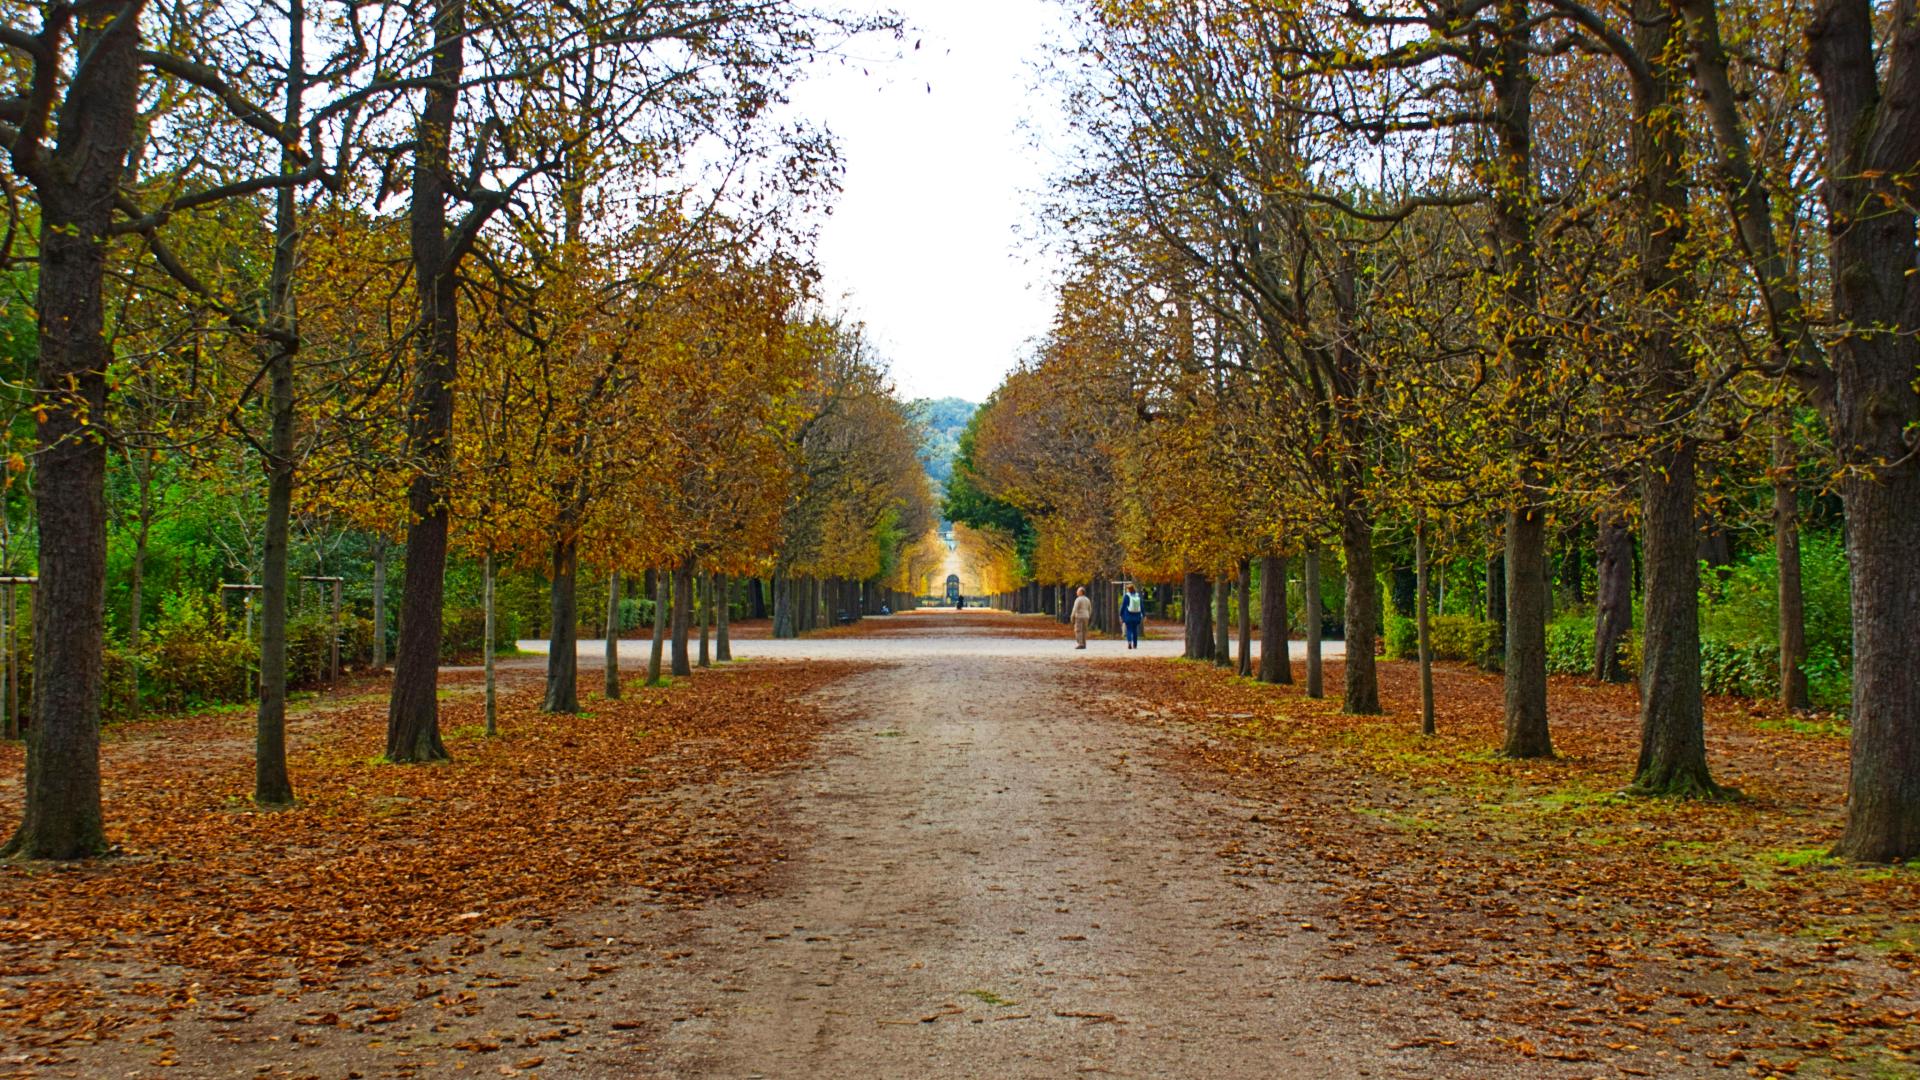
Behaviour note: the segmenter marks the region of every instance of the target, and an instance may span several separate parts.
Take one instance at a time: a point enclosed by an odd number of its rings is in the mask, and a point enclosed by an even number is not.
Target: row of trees
[[[1206,606],[1206,576],[1243,579],[1245,560],[1267,560],[1267,580],[1285,582],[1283,558],[1336,553],[1344,570],[1345,708],[1379,710],[1374,654],[1382,616],[1375,553],[1412,549],[1425,613],[1433,558],[1487,560],[1487,597],[1504,625],[1505,753],[1524,758],[1553,753],[1546,685],[1554,538],[1581,537],[1597,569],[1597,671],[1617,677],[1629,625],[1639,619],[1642,747],[1633,789],[1646,794],[1717,797],[1703,738],[1700,611],[1702,539],[1750,506],[1771,519],[1779,588],[1779,684],[1790,707],[1807,704],[1798,539],[1806,511],[1837,492],[1852,580],[1852,779],[1840,854],[1874,861],[1920,856],[1920,648],[1919,426],[1920,310],[1913,183],[1920,166],[1920,77],[1915,6],[1848,0],[1445,0],[1380,6],[1285,0],[1143,5],[1092,0],[1079,6],[1079,43],[1059,63],[1085,154],[1052,206],[1071,264],[1054,329],[1031,363],[1007,380],[976,426],[966,482],[1017,513],[1028,573],[1043,581],[1189,575],[1189,613]]]
[[[481,561],[490,595],[496,567],[538,568],[552,588],[548,709],[577,710],[574,634],[582,559],[615,576],[659,571],[656,620],[673,610],[674,669],[684,670],[695,577],[723,596],[728,575],[888,584],[933,520],[911,423],[853,325],[821,315],[811,298],[810,231],[834,193],[837,166],[827,137],[780,115],[785,89],[802,66],[854,37],[898,27],[785,0],[469,4],[468,0],[171,4],[155,0],[89,0],[0,6],[8,85],[0,106],[10,218],[0,259],[33,319],[13,318],[8,522],[29,518],[36,540],[9,548],[10,570],[37,572],[25,814],[5,854],[66,859],[103,851],[99,750],[110,484],[143,500],[127,629],[136,652],[143,624],[140,577],[155,474],[185,475],[243,452],[257,461],[260,640],[256,802],[277,807],[294,799],[285,754],[286,626],[299,522],[375,537],[375,622],[384,618],[384,552],[391,537],[403,562],[386,756],[394,762],[444,761],[436,692],[449,555]]]

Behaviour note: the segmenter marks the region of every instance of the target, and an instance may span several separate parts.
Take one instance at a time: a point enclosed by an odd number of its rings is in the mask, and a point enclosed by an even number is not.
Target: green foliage
[[[164,600],[160,623],[145,642],[140,658],[142,705],[146,711],[179,712],[220,703],[243,701],[249,696],[251,674],[257,662],[257,649],[229,624],[225,611],[213,599],[177,594]]]
[[[1773,643],[1760,641],[1735,642],[1719,638],[1704,638],[1701,643],[1701,668],[1702,688],[1705,693],[1756,698],[1777,696],[1779,690],[1778,648]]]
[[[655,603],[651,598],[627,597],[620,600],[619,615],[620,628],[623,633],[650,626],[654,615]]]
[[[442,616],[441,661],[450,663],[475,657],[481,653],[485,639],[485,608],[480,606],[458,606],[445,609]],[[496,652],[510,652],[516,647],[516,637],[507,620],[496,617],[494,644]]]
[[[1433,615],[1428,619],[1433,658],[1437,660],[1467,662],[1485,667],[1497,662],[1500,642],[1498,624],[1463,615]],[[1387,655],[1395,659],[1412,660],[1418,657],[1417,623],[1414,619],[1389,613],[1386,619],[1386,639]]]
[[[1702,576],[1702,681],[1707,692],[1763,697],[1778,694],[1778,619],[1777,562],[1770,546],[1723,570]],[[1849,579],[1843,540],[1837,533],[1810,533],[1802,536],[1802,574],[1810,691],[1816,704],[1841,707],[1850,699],[1852,654]]]

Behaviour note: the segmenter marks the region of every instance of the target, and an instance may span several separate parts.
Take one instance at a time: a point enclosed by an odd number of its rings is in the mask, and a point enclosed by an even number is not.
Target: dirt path
[[[1157,765],[1153,735],[1084,717],[1056,695],[1061,663],[1005,659],[976,662],[915,660],[844,683],[833,692],[863,717],[832,737],[824,762],[791,778],[795,825],[806,834],[772,896],[713,916],[683,940],[691,956],[654,989],[665,1024],[648,1062],[666,1074],[723,1077],[808,1075],[1056,1077],[1070,1075],[1245,1077],[1490,1075],[1490,1062],[1399,1045],[1479,1042],[1481,1035],[1396,989],[1330,981],[1356,965],[1318,931],[1319,893],[1282,866],[1263,878],[1231,874],[1216,853],[1249,825],[1249,811],[1222,797],[1189,790]],[[1538,1062],[1513,1075],[1544,1075]]]

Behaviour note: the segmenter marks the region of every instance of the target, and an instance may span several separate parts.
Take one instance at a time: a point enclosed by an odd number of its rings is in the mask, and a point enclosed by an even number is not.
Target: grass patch
[[[1017,1005],[1017,1001],[1004,998],[992,991],[980,989],[963,990],[964,995],[975,998],[985,1004],[995,1007],[1009,1007]]]
[[[1849,738],[1851,733],[1850,723],[1839,717],[1802,716],[1789,714],[1784,716],[1767,717],[1754,721],[1757,730],[1823,738]]]

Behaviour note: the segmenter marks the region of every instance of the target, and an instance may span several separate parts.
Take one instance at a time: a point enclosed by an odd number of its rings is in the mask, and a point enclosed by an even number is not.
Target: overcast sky
[[[1033,231],[1033,201],[1055,167],[1023,125],[1060,130],[1054,96],[1036,92],[1034,65],[1059,38],[1062,14],[1052,0],[896,0],[890,5],[912,24],[899,60],[892,40],[867,42],[847,64],[821,65],[793,95],[795,109],[835,133],[844,157],[845,187],[837,209],[823,229],[819,251],[824,294],[867,323],[904,396],[983,399],[1051,321],[1053,275],[1043,253],[1019,239]]]

